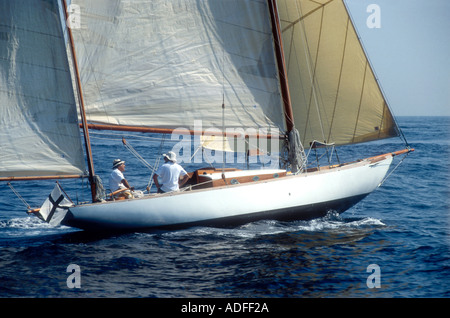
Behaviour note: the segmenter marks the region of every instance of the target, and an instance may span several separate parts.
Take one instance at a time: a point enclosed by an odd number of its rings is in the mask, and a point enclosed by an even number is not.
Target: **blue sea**
[[[450,117],[399,117],[398,121],[410,145],[415,149],[390,176],[382,186],[358,204],[341,215],[330,214],[325,218],[307,221],[283,222],[268,220],[247,224],[234,228],[196,227],[177,231],[107,235],[88,233],[66,227],[52,227],[25,213],[26,207],[4,182],[0,186],[0,298],[168,298],[172,299],[233,298],[291,299],[306,298],[450,298]],[[106,181],[114,158],[126,160],[126,176],[132,185],[143,188],[148,184],[150,171],[122,145],[120,133],[116,139],[93,133],[92,139],[97,173]],[[54,181],[28,183],[14,182],[13,186],[32,207],[39,207],[55,185]],[[355,146],[356,150],[339,149],[341,158],[352,155],[357,151],[369,156],[404,148],[400,140],[390,139],[384,141]],[[142,141],[130,139],[130,143],[149,163],[154,164],[160,141],[150,139]],[[89,199],[87,181],[81,182],[82,190],[74,190],[74,185],[79,186],[81,181],[62,180],[61,184],[75,202]],[[401,161],[399,156],[394,162],[394,166]],[[164,151],[171,150],[168,142]]]

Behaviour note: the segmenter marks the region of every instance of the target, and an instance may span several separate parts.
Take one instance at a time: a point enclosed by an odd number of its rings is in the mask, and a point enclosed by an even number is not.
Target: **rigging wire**
[[[122,142],[123,144],[130,152],[132,154],[148,168],[150,169],[148,170],[154,170],[154,167],[147,162],[134,148],[132,145],[127,142],[125,138],[122,138]]]
[[[29,211],[31,208],[31,207],[28,203],[20,194],[12,185],[9,181],[7,184],[13,192],[22,202],[27,208]]]
[[[153,184],[153,177],[155,173],[159,166],[162,154],[162,150],[165,142],[166,136],[166,134],[163,134],[163,137],[158,150],[158,155],[155,164],[151,173],[149,181],[146,188],[147,192],[151,193],[150,192],[150,190]]]
[[[222,130],[223,138],[222,136],[223,141],[222,146],[222,150],[223,156],[222,161],[222,177],[225,182],[226,182],[225,177],[225,160],[226,152],[225,154],[226,139],[224,134],[225,132],[225,73],[224,75],[225,69],[225,50],[223,50],[222,69]]]
[[[135,139],[146,139],[158,141],[162,141],[165,137],[159,138],[161,137],[153,137],[140,135],[132,134],[133,133],[128,134],[124,134],[123,132],[119,133],[115,133],[111,131],[105,132],[95,131],[91,131],[89,135],[93,135],[93,138],[102,139],[117,140],[121,140],[124,136],[128,138]]]
[[[399,132],[401,137],[405,143],[405,146],[409,149],[411,149],[411,147],[404,134],[403,131],[397,123],[397,121],[395,117],[394,116],[393,114],[394,121],[396,122],[397,128]]]
[[[158,138],[157,140],[161,140],[160,145],[158,150],[158,154],[154,165],[152,165],[146,161],[130,143],[123,137],[121,138],[122,142],[122,143],[129,152],[134,156],[145,166],[151,171],[150,178],[146,188],[149,193],[153,183],[153,176],[157,169],[158,169],[161,158],[162,152],[166,137],[166,134],[163,134],[162,138]],[[96,137],[100,139],[118,140],[118,138],[110,138]],[[155,139],[157,138],[146,137],[151,139]],[[141,137],[143,136],[138,136]]]
[[[392,174],[403,162],[410,153],[411,152],[407,152],[395,167],[391,170],[389,174],[385,176],[381,182],[379,183],[378,187],[381,187],[384,183]]]

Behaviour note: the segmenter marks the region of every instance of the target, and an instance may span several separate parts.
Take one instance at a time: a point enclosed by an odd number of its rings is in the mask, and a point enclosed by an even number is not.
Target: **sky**
[[[356,27],[394,116],[450,116],[450,0],[345,0]]]

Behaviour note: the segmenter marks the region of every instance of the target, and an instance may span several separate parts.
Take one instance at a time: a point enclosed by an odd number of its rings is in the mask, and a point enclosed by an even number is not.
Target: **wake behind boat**
[[[64,12],[71,13],[62,20],[72,23],[65,37],[59,14],[59,1],[35,1],[32,6],[24,0],[0,4],[4,45],[0,46],[0,98],[1,102],[0,137],[2,147],[0,181],[17,181],[88,177],[93,203],[73,204],[58,184],[41,208],[32,211],[46,222],[90,230],[138,231],[156,228],[178,228],[196,225],[231,226],[262,219],[293,220],[321,217],[332,211],[342,213],[376,189],[384,181],[394,156],[412,152],[405,139],[406,149],[347,163],[331,163],[313,167],[312,152],[332,153],[339,146],[403,136],[388,106],[361,45],[343,1],[276,0],[238,1],[176,1],[156,2],[148,0],[136,3],[117,0],[105,2],[73,0],[69,9],[62,0]],[[223,154],[222,168],[201,168],[190,173],[189,185],[181,191],[162,194],[149,193],[139,198],[120,200],[101,196],[102,185],[95,173],[89,133],[92,129],[192,135],[202,149],[210,149]],[[279,157],[279,166],[266,170],[237,170],[226,167],[225,152],[270,153]]]

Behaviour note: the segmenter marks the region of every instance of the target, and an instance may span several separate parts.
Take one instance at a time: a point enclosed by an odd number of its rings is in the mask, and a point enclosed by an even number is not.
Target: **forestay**
[[[41,0],[0,1],[0,154],[1,158],[0,178],[34,177],[64,175],[82,175],[84,170],[84,160],[77,117],[77,113],[57,3],[57,1]]]

